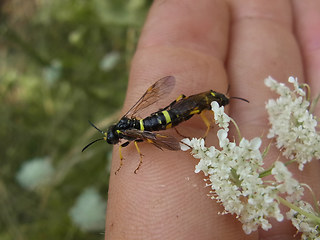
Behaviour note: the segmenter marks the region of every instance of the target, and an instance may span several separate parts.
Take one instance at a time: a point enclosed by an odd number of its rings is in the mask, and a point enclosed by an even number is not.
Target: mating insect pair
[[[97,141],[104,140],[111,144],[118,144],[122,139],[127,141],[119,145],[120,165],[116,173],[119,171],[123,164],[122,148],[127,146],[133,141],[140,156],[140,162],[134,172],[135,174],[142,164],[142,155],[137,143],[145,141],[161,149],[166,149],[175,151],[180,149],[180,145],[178,140],[172,136],[161,134],[155,131],[165,130],[174,127],[183,122],[189,119],[195,114],[199,114],[207,127],[207,130],[205,136],[208,134],[211,124],[204,114],[204,110],[209,110],[211,107],[211,102],[215,101],[221,106],[226,106],[229,102],[229,98],[222,94],[211,90],[209,91],[189,96],[181,95],[174,101],[163,109],[160,109],[147,117],[142,119],[137,118],[138,113],[142,110],[153,104],[171,92],[175,84],[175,78],[172,76],[167,76],[157,81],[150,87],[147,90],[131,109],[121,118],[119,122],[109,127],[106,133],[90,122],[91,125],[105,136],[95,140],[84,147],[82,151]],[[236,97],[232,97],[242,100],[249,102],[244,99]]]

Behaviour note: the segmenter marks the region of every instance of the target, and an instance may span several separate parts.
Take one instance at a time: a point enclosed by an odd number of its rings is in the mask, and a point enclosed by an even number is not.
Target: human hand
[[[243,136],[249,139],[256,136],[266,135],[269,126],[264,104],[272,95],[262,81],[269,75],[285,83],[290,75],[298,77],[300,82],[306,81],[317,95],[320,91],[320,55],[319,50],[320,2],[311,0],[301,1],[239,1],[235,0],[223,1],[206,0],[195,2],[191,0],[179,1],[175,0],[167,1],[154,1],[144,28],[132,66],[127,98],[125,103],[124,112],[142,95],[144,91],[158,79],[168,75],[174,75],[177,81],[169,100],[166,104],[181,94],[190,95],[211,89],[224,94],[230,84],[230,96],[242,97],[250,100],[250,104],[235,100],[230,103],[229,114],[237,121]],[[261,230],[250,235],[245,235],[240,224],[232,215],[217,215],[223,209],[208,197],[209,188],[205,188],[202,174],[193,174],[196,161],[185,152],[160,151],[150,144],[140,144],[144,162],[137,174],[133,173],[139,161],[139,157],[133,145],[124,150],[124,165],[117,175],[111,174],[106,227],[106,239],[263,239],[292,239],[295,232],[289,221],[273,224],[273,228],[266,232]],[[305,166],[303,174],[293,170],[296,177],[312,186],[315,192],[319,182],[318,161]],[[195,116],[185,127],[190,138],[195,133],[204,133],[202,121]],[[119,158],[116,147],[113,156],[112,173],[119,167]],[[272,162],[279,156],[275,149],[271,149],[267,161]]]

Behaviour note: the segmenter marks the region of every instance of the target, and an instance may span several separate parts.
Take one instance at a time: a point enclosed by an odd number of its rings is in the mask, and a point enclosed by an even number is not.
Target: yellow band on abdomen
[[[168,111],[162,111],[163,114],[165,118],[166,122],[166,124],[167,124],[171,123],[171,119],[169,114]]]
[[[140,122],[140,130],[143,131],[144,131],[143,119],[141,119]]]

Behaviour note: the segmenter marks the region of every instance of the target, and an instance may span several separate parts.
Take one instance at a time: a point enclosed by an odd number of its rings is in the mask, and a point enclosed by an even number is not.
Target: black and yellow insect
[[[92,144],[98,141],[103,140],[110,144],[117,144],[122,140],[126,140],[126,142],[122,143],[119,148],[120,160],[120,166],[116,172],[119,171],[123,163],[123,157],[120,149],[129,145],[129,143],[133,141],[137,150],[140,155],[140,161],[138,166],[134,172],[136,173],[142,163],[142,155],[138,146],[137,142],[145,141],[152,144],[161,149],[176,150],[180,150],[180,145],[178,140],[174,137],[158,133],[157,131],[165,130],[174,127],[183,122],[189,119],[196,114],[200,114],[200,115],[207,127],[206,136],[210,128],[210,123],[203,113],[207,110],[211,109],[211,102],[216,101],[221,106],[226,106],[229,102],[229,98],[222,94],[211,90],[201,93],[189,96],[181,95],[174,101],[164,108],[158,110],[147,117],[139,119],[137,116],[140,111],[153,104],[171,92],[175,84],[175,78],[172,76],[167,76],[157,81],[150,87],[147,90],[131,109],[119,120],[119,122],[109,127],[107,132],[103,132],[90,122],[90,124],[103,134],[104,137],[93,141],[83,148],[83,151]],[[247,100],[241,98],[237,98],[243,100]]]

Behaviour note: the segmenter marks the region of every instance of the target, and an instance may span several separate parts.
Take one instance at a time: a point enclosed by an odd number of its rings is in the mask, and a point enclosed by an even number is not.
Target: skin
[[[244,137],[248,139],[262,135],[266,145],[271,141],[265,139],[268,127],[267,115],[264,105],[267,99],[275,96],[264,85],[264,79],[269,75],[285,84],[289,76],[297,76],[300,82],[307,82],[311,87],[315,96],[320,90],[320,1],[312,0],[274,1],[266,0],[257,1],[249,0],[201,0],[196,3],[192,0],[156,0],[153,4],[143,30],[132,65],[128,91],[123,113],[131,107],[149,86],[162,77],[172,74],[176,79],[176,85],[172,92],[164,101],[150,107],[150,113],[169,103],[182,93],[189,95],[212,89],[225,94],[230,85],[229,96],[239,96],[249,100],[250,104],[237,100],[232,100],[227,112],[236,120]],[[268,231],[259,230],[249,235],[244,234],[240,223],[231,215],[218,215],[222,210],[221,206],[207,196],[209,189],[205,187],[202,174],[194,174],[194,168],[197,162],[188,152],[162,151],[147,143],[139,143],[140,148],[144,156],[142,165],[137,174],[133,173],[139,162],[139,156],[133,144],[123,149],[124,165],[117,175],[111,174],[106,226],[106,239],[168,239],[195,239],[199,240],[216,239],[294,239],[295,230],[289,221],[277,222],[272,220],[273,228]],[[302,175],[297,169],[297,165],[290,166],[295,178],[307,183],[318,193],[320,176],[318,162],[314,161],[306,166]],[[200,136],[206,131],[201,118],[197,116],[178,127],[179,131],[189,136]],[[280,156],[275,148],[271,147],[266,162],[266,167]],[[113,151],[112,172],[116,171],[119,165],[118,146]],[[216,146],[214,131],[210,131],[208,141]],[[177,136],[172,129],[163,133]]]

